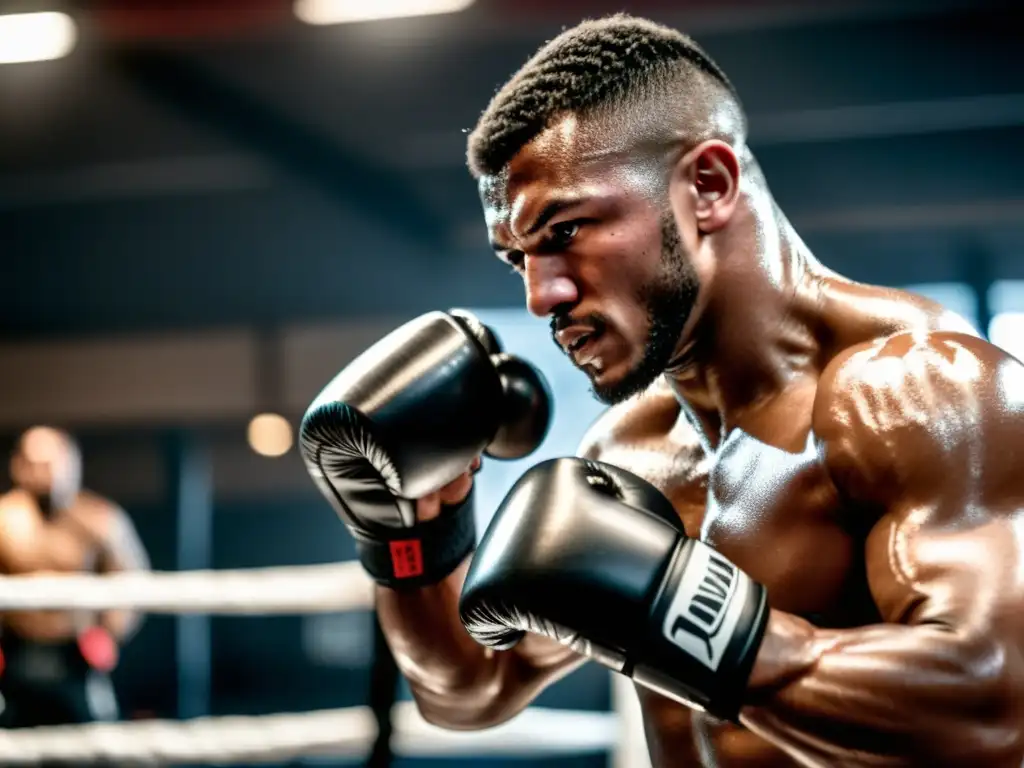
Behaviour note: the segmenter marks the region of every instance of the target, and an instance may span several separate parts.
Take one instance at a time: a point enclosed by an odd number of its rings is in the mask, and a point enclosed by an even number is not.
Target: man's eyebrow
[[[566,210],[582,203],[585,199],[578,197],[552,199],[548,202],[526,232],[525,236],[532,236],[542,229],[554,217]],[[511,247],[492,239],[490,243],[492,249],[497,252],[511,250]]]
[[[540,230],[554,217],[565,210],[574,206],[582,202],[581,198],[574,197],[572,198],[563,198],[555,199],[547,203],[544,208],[526,232],[527,236],[535,234]]]

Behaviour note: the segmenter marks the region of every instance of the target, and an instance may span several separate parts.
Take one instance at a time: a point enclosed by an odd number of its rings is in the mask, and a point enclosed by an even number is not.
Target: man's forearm
[[[794,754],[825,764],[857,763],[895,765],[1002,766],[1019,743],[1020,727],[1012,713],[1015,688],[1009,684],[1008,660],[991,637],[968,638],[941,626],[878,625],[848,630],[821,630],[792,615],[774,612],[751,679],[748,702],[740,717],[746,726]]]
[[[469,560],[437,585],[408,591],[377,587],[376,602],[380,623],[399,668],[407,679],[422,714],[434,724],[453,729],[485,728],[505,721],[526,707],[544,688],[577,667],[584,660],[566,647],[543,638],[528,635],[515,649],[498,652],[484,647],[469,636],[459,617],[458,604]]]
[[[117,506],[111,505],[109,509],[109,525],[104,539],[98,571],[104,574],[149,571],[151,567],[149,557],[128,515]],[[120,644],[127,642],[138,630],[144,619],[144,612],[131,610],[109,610],[100,613],[99,622]]]
[[[470,689],[479,682],[479,677],[492,662],[487,650],[469,638],[459,619],[458,601],[466,570],[465,563],[438,584],[411,590],[396,590],[378,586],[376,590],[376,605],[382,628],[400,669],[413,685],[430,690],[445,691]]]

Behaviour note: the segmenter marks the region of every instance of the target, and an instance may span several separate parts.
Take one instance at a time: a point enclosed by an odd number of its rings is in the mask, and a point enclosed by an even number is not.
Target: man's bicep
[[[112,505],[109,514],[105,543],[104,571],[150,570],[150,563],[148,554],[129,515],[121,508]]]

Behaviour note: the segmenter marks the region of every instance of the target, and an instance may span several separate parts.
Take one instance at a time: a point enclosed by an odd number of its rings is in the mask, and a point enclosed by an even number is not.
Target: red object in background
[[[2,650],[0,650],[0,676],[2,676],[6,667],[6,661],[4,656]]]
[[[293,18],[292,5],[288,0],[99,0],[90,5],[89,16],[105,38],[128,40],[151,39],[182,39],[239,35],[255,32]]]
[[[117,666],[119,651],[117,644],[109,632],[99,627],[92,627],[80,633],[77,640],[80,653],[90,667],[102,672],[110,672]]]

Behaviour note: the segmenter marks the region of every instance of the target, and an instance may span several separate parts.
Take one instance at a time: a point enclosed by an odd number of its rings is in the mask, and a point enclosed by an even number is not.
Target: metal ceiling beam
[[[69,169],[32,171],[0,177],[0,212],[51,205],[72,205],[111,201],[161,198],[218,193],[231,193],[270,188],[274,185],[275,176],[264,160],[243,153],[223,154],[181,155],[150,159],[87,164]]]
[[[917,135],[1024,126],[1024,93],[1011,93],[883,104],[870,104],[818,109],[797,110],[750,117],[751,143],[754,147]]]
[[[238,154],[172,157],[156,160],[101,164],[65,171],[49,171],[18,175],[0,182],[0,210],[111,199],[164,196],[195,193],[234,192],[270,186],[273,182],[272,169],[256,155]],[[1024,126],[1024,93],[907,102],[779,112],[752,116],[752,144],[757,148],[825,142],[1017,127]],[[387,157],[374,159],[374,175],[388,165],[396,175],[410,171],[460,168],[464,162],[464,135],[451,131],[437,134],[412,134]]]
[[[831,108],[782,111],[750,115],[750,144],[755,149],[771,146],[799,145],[814,142],[833,142],[914,135],[923,135],[1024,126],[1024,92],[917,101],[855,105]],[[456,130],[432,133],[409,133],[404,142],[378,161],[403,170],[421,170],[459,167],[464,163],[465,137]]]
[[[923,205],[909,205],[848,208],[822,213],[801,213],[797,211],[788,216],[801,233],[827,234],[875,233],[944,231],[959,229],[979,231],[988,226],[1016,225],[1024,220],[1024,199],[989,199],[955,203],[939,203]]]
[[[420,248],[442,248],[447,240],[441,222],[413,192],[399,173],[381,167],[376,163],[346,150],[331,138],[294,120],[184,55],[149,48],[143,49],[120,49],[108,56],[117,72],[145,93],[190,119],[228,137],[237,147],[264,158],[268,163],[300,179],[335,201],[380,224]]]

